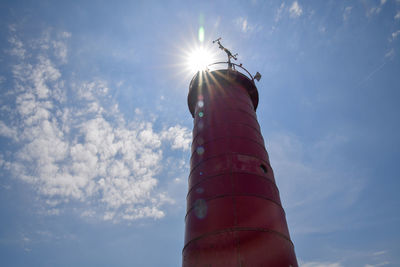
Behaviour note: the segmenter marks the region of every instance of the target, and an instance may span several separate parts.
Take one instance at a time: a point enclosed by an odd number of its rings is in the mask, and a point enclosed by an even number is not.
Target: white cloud
[[[17,56],[21,58],[24,58],[26,51],[22,42],[15,36],[11,36],[8,40],[11,45],[12,45],[12,49],[10,50],[10,54],[13,55]]]
[[[59,39],[51,41],[51,44],[54,50],[54,53],[56,57],[60,60],[60,62],[64,64],[67,63],[67,57],[68,51],[66,41],[67,39],[71,38],[72,34],[68,32],[62,32],[58,34]]]
[[[172,126],[158,133],[154,131],[152,123],[138,120],[127,122],[119,111],[118,105],[109,98],[109,89],[105,81],[99,80],[84,82],[70,82],[63,80],[63,73],[57,68],[57,64],[48,55],[48,49],[42,49],[47,44],[54,44],[58,47],[67,47],[63,40],[70,37],[69,33],[64,32],[55,40],[46,37],[38,42],[37,50],[25,51],[23,56],[10,52],[19,58],[19,62],[13,66],[13,81],[16,85],[13,94],[15,107],[15,111],[4,114],[16,123],[12,128],[0,120],[0,134],[13,140],[20,148],[10,157],[1,156],[3,166],[8,166],[14,177],[21,179],[34,187],[48,205],[46,213],[56,215],[62,212],[62,204],[73,201],[82,203],[84,207],[80,214],[84,217],[96,216],[106,220],[118,221],[123,220],[133,220],[141,218],[161,218],[165,215],[162,206],[174,202],[159,187],[157,176],[162,168],[163,153],[162,145],[166,144],[175,149],[187,151],[191,140],[191,135],[188,129],[179,125]],[[56,52],[55,57],[61,65],[67,62],[66,54]],[[10,42],[14,47],[23,47],[22,42]],[[28,60],[34,57],[25,54],[35,54],[36,61]]]
[[[384,266],[390,264],[390,262],[386,261],[384,262],[383,262],[375,264],[367,264],[363,267],[377,267]]]
[[[396,20],[400,19],[400,11],[397,11],[397,12],[394,18]]]
[[[374,6],[368,9],[366,15],[368,16],[366,17],[371,17],[371,16],[379,14],[381,12],[383,5],[388,1],[384,0],[381,0],[378,6]]]
[[[322,25],[321,24],[318,28],[318,31],[321,33],[326,33],[326,27]]]
[[[11,24],[7,26],[9,27],[8,28],[10,32],[16,32],[17,28],[15,24]]]
[[[394,49],[393,48],[391,49],[385,54],[385,58],[392,59],[394,59],[395,53]]]
[[[244,33],[249,33],[254,31],[255,30],[260,30],[261,28],[260,26],[254,25],[249,23],[248,19],[243,17],[238,17],[235,22],[238,28]]]
[[[71,37],[73,35],[71,33],[67,32],[61,32],[60,37],[61,35],[61,37],[66,39]]]
[[[387,251],[378,251],[373,253],[374,256],[378,256],[383,255],[387,253]]]
[[[374,15],[375,14],[379,14],[381,11],[381,7],[377,6],[379,7],[371,7],[367,12],[367,17],[370,17]]]
[[[67,48],[66,44],[62,41],[54,41],[53,40],[52,45],[55,50],[55,53],[57,57],[61,60],[62,63],[66,63],[67,61]]]
[[[297,1],[294,1],[289,9],[291,19],[292,18],[296,18],[302,15],[303,11],[300,5],[299,5]]]
[[[285,3],[283,1],[280,6],[277,10],[275,16],[275,22],[277,22],[281,19],[282,15],[283,12],[285,7]]]
[[[2,136],[10,138],[16,138],[17,130],[8,126],[2,121],[0,121],[0,136]]]
[[[400,30],[395,31],[397,32],[393,32],[391,36],[392,36],[392,40],[395,40],[400,33]]]
[[[168,129],[161,132],[161,137],[162,139],[170,141],[172,144],[172,149],[181,149],[187,152],[190,148],[191,138],[191,133],[188,129],[178,125],[178,126],[171,127]]]
[[[249,28],[247,21],[247,19],[242,19],[242,24],[241,22],[242,26],[242,30],[243,32],[247,32]]]
[[[343,20],[344,22],[348,21],[349,17],[351,13],[352,8],[353,7],[349,6],[345,8],[343,14]]]
[[[332,263],[326,262],[303,262],[305,263],[300,263],[300,267],[342,267],[343,265],[339,262]]]

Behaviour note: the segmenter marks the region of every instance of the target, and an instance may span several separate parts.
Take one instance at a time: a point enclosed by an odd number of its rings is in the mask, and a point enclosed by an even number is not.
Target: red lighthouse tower
[[[186,227],[182,266],[187,267],[203,266],[250,267],[254,266],[287,267],[298,267],[293,245],[290,239],[284,211],[281,204],[278,190],[255,112],[258,104],[258,92],[252,76],[244,68],[231,62],[231,58],[237,59],[229,51],[221,45],[219,40],[215,40],[228,55],[228,68],[219,70],[198,72],[189,84],[188,105],[194,120],[191,162],[187,200]]]

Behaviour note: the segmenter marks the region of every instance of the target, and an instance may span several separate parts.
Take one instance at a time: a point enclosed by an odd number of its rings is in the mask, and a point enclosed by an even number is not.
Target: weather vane
[[[228,58],[228,64],[229,68],[232,68],[231,58],[234,58],[232,59],[237,60],[237,56],[238,54],[233,55],[230,50],[229,50],[222,45],[220,41],[222,39],[221,37],[213,41],[213,43],[217,42],[219,46],[219,48],[225,52],[227,54]]]
[[[233,55],[232,55],[231,51],[226,48],[222,45],[220,41],[221,39],[221,37],[213,41],[213,43],[218,43],[220,49],[224,51],[227,54],[228,58],[228,68],[231,70],[236,68],[234,67],[236,64],[231,63],[231,58],[234,58],[232,59],[237,60],[237,53]],[[254,76],[254,77],[244,68],[243,68],[241,62],[238,66],[240,67],[246,71],[251,77],[254,82],[254,80],[260,81],[261,77],[261,75],[258,71]]]

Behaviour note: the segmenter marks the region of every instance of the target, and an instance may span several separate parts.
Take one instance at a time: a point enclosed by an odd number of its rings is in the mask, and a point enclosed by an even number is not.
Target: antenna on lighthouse
[[[227,54],[228,58],[228,65],[229,69],[233,69],[232,68],[231,58],[234,58],[232,59],[237,60],[237,55],[238,55],[237,53],[233,55],[230,50],[229,50],[222,45],[220,41],[222,39],[220,36],[219,38],[213,41],[213,43],[218,43],[220,49],[222,50]]]
[[[221,44],[221,37],[220,37],[212,42],[213,44],[216,43],[219,45],[219,49],[223,50],[227,55],[228,57],[228,69],[230,70],[234,69],[236,71],[235,66],[237,66],[244,70],[249,75],[253,82],[255,81],[253,80],[260,81],[261,77],[261,75],[258,71],[254,76],[254,78],[242,65],[242,63],[238,64],[240,65],[231,62],[231,58],[234,58],[232,59],[237,60],[237,52],[236,54],[232,54],[232,52]],[[227,63],[225,62],[219,62],[211,64],[209,66],[222,63]]]

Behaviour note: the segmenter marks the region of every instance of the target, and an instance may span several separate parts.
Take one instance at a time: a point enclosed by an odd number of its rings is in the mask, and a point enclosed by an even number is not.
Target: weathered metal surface
[[[255,111],[258,104],[258,92],[252,81],[242,74],[234,70],[221,70],[219,71],[199,73],[192,81],[188,98],[189,109],[194,117],[193,139],[187,203],[185,242],[183,253],[183,267],[201,266],[268,266],[279,267],[298,266],[278,191]]]

